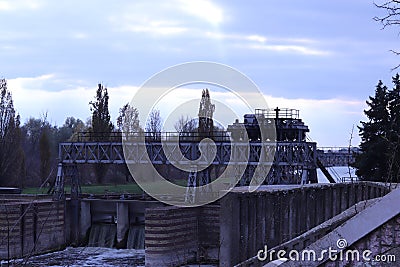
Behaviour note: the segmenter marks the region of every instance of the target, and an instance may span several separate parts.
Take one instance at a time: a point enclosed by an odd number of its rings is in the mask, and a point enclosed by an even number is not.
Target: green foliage
[[[26,166],[29,171],[27,179],[25,182],[26,185],[37,185],[43,183],[50,173],[51,169],[55,168],[57,161],[56,156],[58,153],[58,144],[61,140],[59,138],[59,130],[56,126],[52,126],[50,122],[47,119],[47,114],[43,114],[41,118],[29,118],[22,127],[23,148],[26,156],[25,158]]]
[[[40,164],[40,170],[41,180],[42,184],[46,179],[49,174],[51,165],[51,147],[49,138],[48,131],[47,129],[44,129],[41,134],[39,141]]]
[[[92,112],[92,126],[91,131],[96,134],[96,141],[107,141],[111,132],[114,128],[112,122],[111,124],[111,119],[108,106],[108,102],[109,98],[107,89],[100,84],[99,83],[96,93],[96,101],[92,101],[88,104],[90,104],[90,109]]]
[[[92,125],[91,132],[93,133],[94,141],[107,141],[114,127],[112,123],[108,107],[108,102],[109,98],[108,93],[106,88],[99,84],[96,93],[96,101],[89,103],[91,107],[92,115]],[[108,166],[104,164],[96,164],[94,168],[96,175],[98,183],[102,183],[107,172]]]
[[[78,119],[75,118],[71,116],[72,117],[67,117],[63,125],[63,126],[58,129],[58,139],[60,142],[69,141],[77,141],[79,132],[83,132],[87,130],[87,128],[85,124],[82,120]]]
[[[367,180],[387,182],[399,182],[400,158],[399,152],[400,146],[400,76],[397,74],[393,79],[394,88],[389,91],[380,80],[376,88],[374,97],[369,97],[369,101],[367,101],[368,109],[364,111],[369,120],[365,122],[361,122],[359,129],[361,138],[361,154],[357,156],[356,161],[354,165],[357,169],[356,174],[363,180]]]
[[[67,117],[64,124],[60,127],[54,126],[47,120],[47,115],[43,114],[41,118],[30,117],[21,128],[22,148],[20,152],[21,156],[23,156],[23,160],[25,167],[22,171],[21,177],[26,177],[25,181],[21,181],[21,186],[37,186],[44,182],[53,169],[53,175],[49,182],[52,182],[52,178],[54,179],[56,165],[57,165],[58,146],[60,142],[73,141],[77,141],[78,133],[87,130],[87,127],[82,120],[71,117]],[[28,169],[29,173],[26,173],[26,169]]]
[[[112,194],[114,193],[119,194],[123,193],[138,194],[142,194],[143,190],[136,184],[121,184],[119,185],[87,185],[81,186],[82,193],[85,194]],[[48,190],[48,188],[42,187],[44,188],[31,187],[23,190],[22,194],[46,194]],[[70,187],[67,186],[63,189],[67,192],[70,192]]]
[[[7,87],[6,81],[4,80],[0,80],[0,186],[16,186],[20,185],[21,181],[24,177],[20,176],[24,174],[24,157],[21,146],[21,141],[20,118],[15,111],[11,94]]]

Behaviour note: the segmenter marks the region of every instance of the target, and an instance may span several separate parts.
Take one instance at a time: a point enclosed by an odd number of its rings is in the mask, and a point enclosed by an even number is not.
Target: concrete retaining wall
[[[193,208],[163,207],[165,208],[146,209],[146,216],[145,233],[146,267],[159,266],[177,266],[191,261],[202,260],[215,260],[218,258],[219,238],[219,206],[213,205],[201,207]]]
[[[299,186],[266,186],[252,193],[247,192],[247,189],[236,188],[221,200],[220,231],[221,246],[220,251],[220,266],[232,266],[253,257],[266,245],[271,248],[294,238],[340,213],[356,203],[365,200],[383,196],[391,190],[384,185],[376,183],[362,182],[358,183],[336,184],[323,184]]]
[[[344,259],[343,261],[337,262],[328,262],[320,266],[329,267],[343,266],[350,267],[363,267],[369,264],[372,266],[398,266],[400,259],[400,214],[369,234],[351,246],[351,250],[356,250],[362,255],[363,251],[367,250],[371,251],[370,259],[373,259],[374,262],[368,263],[363,260],[361,255],[359,260]]]
[[[65,216],[65,202],[53,202],[51,199],[39,197],[38,199],[29,198],[17,197],[13,199],[2,199],[0,205],[0,259],[7,259],[27,256],[59,249],[65,246],[65,228],[64,224]]]

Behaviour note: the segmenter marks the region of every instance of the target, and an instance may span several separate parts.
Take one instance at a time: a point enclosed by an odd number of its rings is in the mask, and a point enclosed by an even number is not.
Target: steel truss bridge
[[[317,148],[315,142],[287,142],[267,143],[251,142],[247,143],[239,142],[227,142],[225,138],[214,138],[215,144],[214,150],[216,156],[209,167],[199,173],[195,170],[186,173],[188,180],[188,186],[203,185],[208,183],[230,164],[231,155],[246,153],[247,160],[233,163],[246,168],[244,174],[238,179],[240,185],[248,185],[254,173],[256,167],[260,165],[271,169],[264,181],[265,184],[288,184],[317,183],[316,168],[320,168],[336,166],[347,166],[354,161],[356,150],[347,148]],[[107,141],[93,141],[80,139],[76,142],[64,142],[59,144],[59,167],[55,187],[55,193],[59,198],[63,193],[63,184],[66,179],[70,179],[72,186],[72,196],[79,194],[79,174],[77,164],[151,164],[156,167],[158,166],[168,170],[175,168],[174,163],[184,164],[190,160],[198,159],[200,164],[207,164],[207,162],[201,162],[201,154],[199,148],[199,142],[187,141],[180,137],[180,143],[172,142],[171,136],[164,134],[157,136],[152,135],[145,138],[146,142],[133,142],[125,143],[125,151],[128,156],[126,161],[124,155],[123,144],[120,138],[111,138]],[[182,153],[165,153],[165,147],[168,152],[178,150]],[[273,162],[264,159],[273,157]]]

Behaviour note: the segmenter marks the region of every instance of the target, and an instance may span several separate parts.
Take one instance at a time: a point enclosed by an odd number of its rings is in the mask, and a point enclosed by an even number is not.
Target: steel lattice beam
[[[261,144],[256,142],[248,144],[244,143],[215,142],[215,148],[205,148],[215,150],[215,157],[211,165],[214,167],[232,165],[231,158],[241,154],[241,160],[233,164],[240,165],[247,165],[246,171],[241,179],[241,184],[246,184],[250,181],[256,167],[271,168],[268,176],[264,177],[267,184],[300,183],[307,177],[306,181],[315,181],[316,158],[318,157],[325,166],[345,166],[354,161],[354,153],[345,153],[345,149],[334,151],[317,150],[315,142],[280,142],[276,144]],[[71,142],[59,144],[59,156],[61,164],[78,164],[89,163],[96,164],[100,163],[111,164],[147,164],[171,166],[176,163],[183,164],[194,164],[186,159],[199,159],[198,164],[209,165],[207,161],[202,159],[198,144],[193,142],[182,142],[178,145],[174,142],[164,142],[164,146],[159,142],[148,142],[144,143],[134,142],[125,145],[126,159],[124,155],[123,147],[121,142]],[[273,163],[269,160],[273,157]],[[173,153],[178,151],[182,153]]]

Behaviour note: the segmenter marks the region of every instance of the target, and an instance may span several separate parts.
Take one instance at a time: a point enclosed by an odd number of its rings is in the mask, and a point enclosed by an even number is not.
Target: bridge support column
[[[71,231],[70,233],[71,237],[72,245],[77,246],[79,246],[81,241],[80,236],[80,229],[79,225],[80,219],[79,221],[80,213],[80,200],[76,199],[71,199],[70,202],[70,223]]]
[[[220,221],[224,223],[220,223],[220,236],[224,238],[220,242],[220,253],[219,262],[220,266],[232,266],[240,262],[240,236],[236,233],[240,233],[241,220],[240,213],[240,207],[234,206],[235,203],[241,203],[236,194],[228,194],[221,199],[221,206]],[[248,207],[242,207],[247,210]]]
[[[117,247],[122,246],[124,245],[122,244],[121,244],[124,240],[127,230],[128,232],[129,226],[129,207],[127,203],[119,202],[117,204]]]
[[[87,233],[91,226],[91,206],[90,202],[85,201],[81,201],[80,205],[79,230],[79,236],[80,240],[84,240],[87,236]]]

